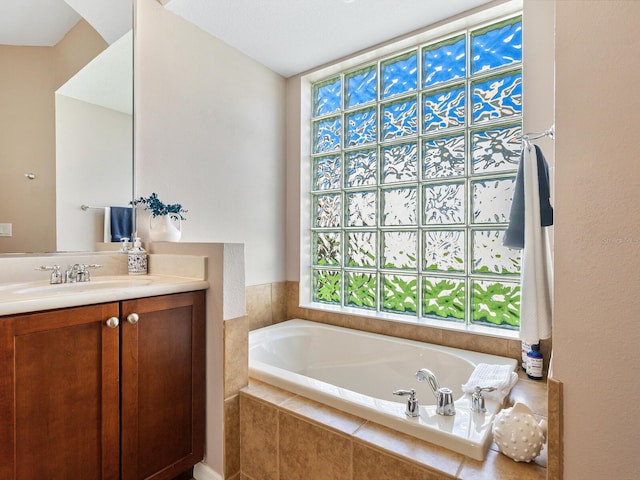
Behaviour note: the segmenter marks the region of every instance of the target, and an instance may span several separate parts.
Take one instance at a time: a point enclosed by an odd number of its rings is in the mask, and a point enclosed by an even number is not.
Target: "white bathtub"
[[[461,385],[467,381],[477,363],[510,364],[515,371],[517,360],[375,334],[302,320],[291,320],[254,331],[249,334],[249,371],[251,377],[449,449],[482,461],[491,442],[491,423],[494,415],[501,407],[498,402],[486,399],[487,413],[470,412],[470,395],[462,392]],[[442,386],[453,390],[457,415],[447,417],[435,414],[435,399],[427,383],[415,380],[415,372],[421,368],[428,368],[437,376]],[[420,417],[412,418],[405,415],[406,398],[393,396],[393,390],[415,388],[420,404]]]

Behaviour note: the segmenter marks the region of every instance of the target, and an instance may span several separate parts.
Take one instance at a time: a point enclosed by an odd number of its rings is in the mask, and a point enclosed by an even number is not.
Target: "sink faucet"
[[[87,265],[85,264],[73,264],[75,265],[70,265],[65,273],[65,283],[87,282],[90,281],[90,275],[89,268],[100,268],[102,265],[94,264]]]
[[[455,415],[455,408],[452,390],[445,387],[441,387],[437,377],[429,369],[424,368],[416,371],[416,377],[418,381],[427,381],[436,399],[436,413],[440,415],[447,416]]]

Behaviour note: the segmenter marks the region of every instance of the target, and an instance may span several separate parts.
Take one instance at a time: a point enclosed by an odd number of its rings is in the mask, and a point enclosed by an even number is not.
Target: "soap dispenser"
[[[128,273],[131,275],[140,275],[147,274],[147,253],[144,249],[141,244],[141,240],[139,237],[135,237],[134,245],[128,252]]]

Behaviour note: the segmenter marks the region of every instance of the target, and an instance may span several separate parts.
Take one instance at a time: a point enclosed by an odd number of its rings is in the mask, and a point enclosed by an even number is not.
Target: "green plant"
[[[130,202],[133,206],[140,204],[144,205],[144,210],[148,210],[152,212],[153,217],[154,217],[172,214],[180,217],[182,221],[187,219],[181,214],[189,212],[183,208],[181,204],[166,204],[160,201],[156,193],[152,193],[149,197],[140,197]]]

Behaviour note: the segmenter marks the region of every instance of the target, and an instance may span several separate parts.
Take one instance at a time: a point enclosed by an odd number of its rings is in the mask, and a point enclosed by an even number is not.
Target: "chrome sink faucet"
[[[40,266],[34,269],[36,270],[43,271],[52,271],[50,278],[50,283],[53,284],[69,283],[86,282],[90,281],[90,275],[89,268],[99,268],[103,265],[95,264],[75,264],[73,265],[69,265],[63,276],[58,265],[48,266]]]
[[[453,399],[453,393],[451,389],[445,387],[441,387],[437,377],[429,369],[424,368],[416,371],[416,377],[418,381],[427,381],[436,399],[436,413],[440,415],[447,416],[455,415],[455,407]]]

